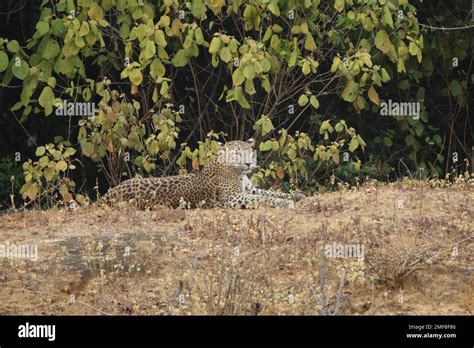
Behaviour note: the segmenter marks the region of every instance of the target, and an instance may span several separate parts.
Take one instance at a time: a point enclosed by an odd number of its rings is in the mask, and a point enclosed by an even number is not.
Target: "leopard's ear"
[[[246,140],[246,144],[247,143],[253,147],[255,144],[255,139],[253,138],[248,138],[250,139]]]

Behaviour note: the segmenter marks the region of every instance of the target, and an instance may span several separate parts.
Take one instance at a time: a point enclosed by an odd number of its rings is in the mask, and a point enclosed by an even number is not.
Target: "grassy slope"
[[[0,242],[39,244],[39,258],[37,262],[14,259],[4,260],[0,272],[0,314],[313,314],[412,314],[474,314],[473,291],[474,185],[464,183],[442,188],[432,188],[426,183],[405,181],[390,185],[369,185],[354,191],[337,192],[311,197],[299,202],[295,210],[264,209],[254,210],[210,210],[176,211],[160,209],[151,212],[130,210],[99,210],[95,207],[78,208],[73,211],[54,209],[45,212],[31,211],[0,216]],[[322,249],[333,242],[344,245],[357,244],[364,246],[364,262],[359,262],[354,258],[322,258]]]

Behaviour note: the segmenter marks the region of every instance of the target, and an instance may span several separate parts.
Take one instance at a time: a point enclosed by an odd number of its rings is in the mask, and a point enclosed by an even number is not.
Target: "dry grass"
[[[460,183],[435,189],[425,182],[401,181],[392,185],[370,184],[358,190],[336,192],[308,198],[298,203],[296,209],[224,210],[220,209],[183,211],[163,209],[152,211],[120,210],[99,210],[95,207],[41,211],[29,211],[0,216],[0,240],[20,244],[38,244],[39,261],[4,259],[0,271],[0,314],[99,314],[192,315],[198,314],[247,315],[420,314],[474,314],[473,291],[474,183]],[[323,255],[325,245],[339,244],[364,246],[364,257],[362,261],[352,257],[336,258]]]

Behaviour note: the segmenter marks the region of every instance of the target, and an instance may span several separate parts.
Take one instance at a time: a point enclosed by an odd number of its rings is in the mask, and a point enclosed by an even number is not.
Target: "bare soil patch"
[[[67,209],[16,212],[0,216],[0,245],[38,245],[38,261],[16,258],[0,258],[0,314],[91,315],[113,314],[124,315],[195,315],[199,314],[304,315],[346,314],[351,315],[400,314],[474,314],[473,248],[474,244],[474,188],[472,182],[434,188],[425,182],[404,181],[388,185],[372,184],[353,191],[342,191],[309,197],[298,203],[295,209],[224,210],[218,209],[184,211],[165,209],[150,211],[100,209],[96,206]],[[340,250],[363,250],[362,259],[353,254],[340,257],[323,256],[330,246]]]

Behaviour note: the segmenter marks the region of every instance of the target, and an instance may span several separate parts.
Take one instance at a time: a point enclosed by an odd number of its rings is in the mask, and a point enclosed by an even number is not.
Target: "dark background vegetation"
[[[423,60],[420,65],[407,67],[408,74],[397,74],[379,90],[380,98],[406,101],[423,100],[429,117],[417,139],[420,146],[410,146],[406,140],[409,129],[393,118],[373,117],[374,109],[370,108],[357,113],[349,103],[342,103],[334,85],[328,87],[329,92],[319,98],[320,108],[316,111],[308,109],[296,120],[290,119],[285,113],[277,114],[288,107],[284,105],[271,117],[276,128],[285,128],[292,134],[296,131],[305,131],[312,137],[316,134],[323,119],[344,120],[358,132],[367,144],[365,151],[357,154],[362,163],[363,174],[384,179],[396,179],[409,173],[443,177],[450,172],[462,173],[473,156],[472,149],[474,128],[472,83],[474,78],[474,35],[472,5],[470,0],[434,1],[410,1],[417,9],[418,22],[427,26],[421,27],[424,37]],[[194,61],[194,71],[190,68],[180,69],[172,86],[172,99],[176,106],[183,103],[187,106],[180,129],[179,141],[195,145],[211,131],[226,132],[228,139],[241,139],[260,136],[252,127],[258,118],[259,110],[235,114],[230,106],[217,102],[223,87],[232,77],[220,64],[217,68],[207,66],[210,53],[203,51]],[[0,86],[0,200],[3,207],[9,206],[9,195],[12,191],[11,174],[17,177],[12,189],[17,192],[22,183],[21,164],[29,158],[34,158],[36,147],[51,142],[58,135],[67,136],[69,129],[69,120],[32,114],[25,122],[20,122],[21,111],[11,112],[10,108],[18,101],[23,81],[13,79],[11,83]],[[0,37],[18,40],[23,47],[33,35],[40,13],[41,0],[5,0],[0,3]],[[104,177],[91,160],[81,156],[82,167],[73,174],[78,186],[90,192],[98,175],[100,183],[105,183]],[[467,87],[460,95],[452,90],[454,80],[460,82],[465,81]],[[221,23],[228,33],[237,33],[234,22],[230,21]],[[341,179],[349,179],[347,168],[340,166],[335,172]],[[328,59],[319,63],[330,69],[333,59]],[[72,127],[72,143],[77,136],[78,127]],[[21,162],[15,162],[13,156],[17,152],[21,154]],[[453,152],[458,152],[459,160],[455,163],[452,158]],[[458,67],[453,67],[453,58],[458,58]],[[90,65],[87,71],[92,72],[98,67]],[[442,27],[461,29],[455,30],[438,30]],[[166,174],[176,172],[176,168],[171,168]],[[327,176],[321,175],[318,180],[327,180]],[[213,20],[211,15],[206,21]]]

